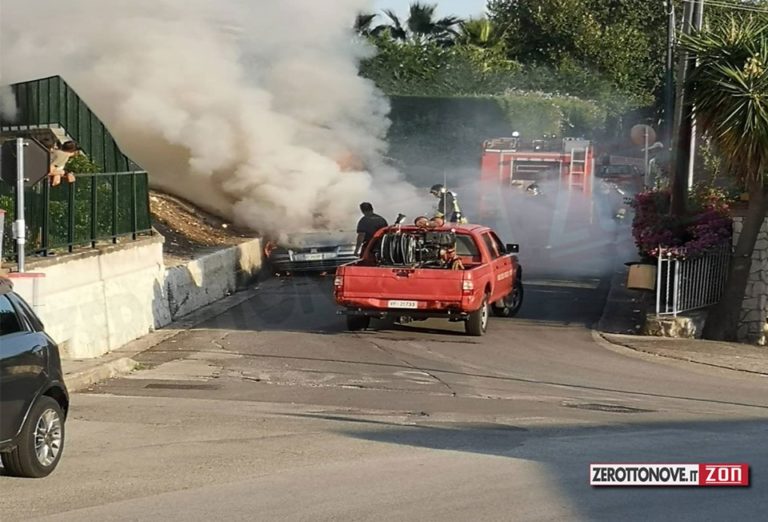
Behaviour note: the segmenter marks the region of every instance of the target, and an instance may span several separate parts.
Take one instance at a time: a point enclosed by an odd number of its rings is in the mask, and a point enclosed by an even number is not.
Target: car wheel
[[[1,454],[3,466],[10,475],[20,477],[38,478],[47,476],[55,469],[59,462],[63,451],[65,437],[64,416],[60,406],[54,399],[46,396],[41,396],[32,408],[20,434],[18,446],[9,452]]]
[[[524,291],[522,281],[518,279],[514,283],[513,291],[502,300],[495,304],[493,308],[494,315],[507,318],[514,317],[519,311],[523,303]]]
[[[473,336],[482,336],[486,333],[489,316],[488,296],[486,295],[483,299],[481,307],[476,311],[470,314],[465,324],[465,330],[468,335]]]
[[[347,315],[347,327],[349,331],[357,331],[364,330],[368,328],[370,324],[370,317],[366,316],[359,316]]]

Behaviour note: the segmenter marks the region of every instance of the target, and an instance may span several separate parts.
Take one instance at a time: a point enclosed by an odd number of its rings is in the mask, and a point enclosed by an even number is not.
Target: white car
[[[318,272],[318,273],[334,271],[337,267],[358,260],[355,254],[356,240],[356,233],[348,231],[326,231],[293,234],[283,241],[267,241],[264,251],[265,256],[274,272],[280,274]]]

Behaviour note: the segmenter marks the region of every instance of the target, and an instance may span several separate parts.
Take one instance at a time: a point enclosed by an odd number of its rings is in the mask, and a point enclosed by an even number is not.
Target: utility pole
[[[675,12],[673,0],[666,0],[667,26],[666,72],[665,87],[664,126],[664,133],[663,140],[665,144],[667,152],[671,155],[674,129],[675,92],[674,79],[674,54],[676,30],[675,29]]]
[[[691,112],[690,121],[691,129],[691,135],[688,170],[688,179],[687,186],[689,190],[694,186],[694,174],[695,160],[697,148],[697,135],[695,111],[695,106],[691,105]],[[693,27],[696,31],[700,31],[703,26],[704,0],[696,0],[695,11],[693,17]],[[694,70],[698,64],[698,60],[694,60],[690,67]]]
[[[679,216],[685,213],[691,137],[691,109],[686,90],[686,81],[688,77],[688,71],[690,64],[690,58],[688,52],[680,51],[679,56],[677,78],[676,101],[674,113],[674,134],[672,151],[673,157],[671,164],[671,214]],[[690,34],[692,29],[694,10],[694,6],[690,1],[684,3],[682,34]]]

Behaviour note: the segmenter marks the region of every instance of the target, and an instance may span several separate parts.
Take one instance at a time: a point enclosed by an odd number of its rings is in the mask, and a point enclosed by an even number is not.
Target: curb
[[[604,346],[616,352],[630,350],[635,353],[651,358],[663,358],[669,360],[696,364],[699,365],[764,377],[768,377],[768,373],[751,370],[727,365],[701,361],[690,357],[678,356],[666,353],[660,353],[627,344],[614,341],[606,337],[608,335],[614,336],[622,334],[612,334],[593,329],[592,332],[593,340],[599,344]]]
[[[141,365],[134,358],[160,344],[186,331],[221,315],[255,296],[259,289],[258,285],[247,290],[235,293],[208,305],[162,328],[133,341],[118,350],[106,354],[100,358],[89,360],[62,360],[64,375],[64,380],[69,392],[74,393],[86,390],[98,383],[117,377],[129,374],[137,369]]]
[[[113,361],[105,362],[90,368],[71,373],[65,375],[65,382],[69,392],[74,393],[85,390],[98,383],[118,376],[130,373],[139,366],[139,362],[127,357],[123,357]]]

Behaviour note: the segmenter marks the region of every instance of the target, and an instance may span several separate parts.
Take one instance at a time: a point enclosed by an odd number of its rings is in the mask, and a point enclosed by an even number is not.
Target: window
[[[506,247],[504,244],[493,231],[490,234],[492,240],[496,246],[496,248],[499,254],[502,255],[506,254]]]
[[[483,239],[493,259],[500,257],[500,252],[503,252],[503,250],[499,251],[493,238],[490,234],[491,233],[487,233],[483,235]]]
[[[8,296],[18,312],[21,322],[25,324],[27,329],[31,331],[43,331],[44,327],[42,323],[27,303],[17,294],[9,294]]]
[[[9,300],[5,295],[0,295],[0,336],[8,335],[22,331],[21,323],[13,306]]]
[[[479,257],[479,253],[476,245],[472,237],[468,235],[456,235],[456,252],[458,256],[471,257]]]

